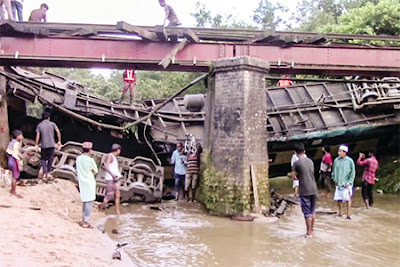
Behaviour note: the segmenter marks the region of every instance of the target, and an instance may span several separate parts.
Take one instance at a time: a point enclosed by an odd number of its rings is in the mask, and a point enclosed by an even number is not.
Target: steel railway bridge
[[[148,100],[134,106],[116,104],[87,94],[87,90],[77,83],[50,73],[37,73],[28,71],[14,66],[93,67],[147,70],[182,71],[214,73],[212,63],[217,59],[246,56],[259,58],[269,62],[269,74],[282,74],[357,75],[368,77],[400,76],[400,47],[363,45],[359,44],[367,41],[400,42],[400,37],[292,32],[188,28],[171,28],[134,26],[121,21],[116,25],[5,22],[0,24],[0,65],[5,67],[6,71],[0,71],[0,76],[5,77],[7,82],[0,83],[0,95],[31,102],[38,101],[95,129],[106,129],[114,136],[123,129],[125,123],[140,124],[145,138],[147,126],[152,143],[174,143],[184,140],[187,133],[191,133],[199,140],[204,141],[204,126],[209,107],[204,105],[205,96],[181,97],[177,94],[167,100]],[[290,149],[279,143],[305,139],[319,140],[330,136],[351,135],[360,127],[374,135],[383,133],[378,129],[391,129],[398,127],[400,114],[400,79],[376,79],[372,81],[339,81],[335,83],[323,82],[296,85],[285,88],[269,88],[265,91],[267,140],[272,167],[285,163],[290,156]],[[139,154],[133,159],[119,158],[125,176],[120,186],[126,201],[135,195],[149,201],[161,199],[164,170],[152,160]],[[80,153],[80,143],[68,143],[57,153],[55,165],[58,175],[74,180],[76,176],[73,168],[76,156]],[[35,175],[38,171],[38,157],[27,143],[24,156],[28,162],[26,171]],[[9,123],[3,116],[0,134],[3,140],[8,133],[4,126]],[[105,194],[101,173],[98,178],[98,195]],[[103,154],[96,152],[96,160],[101,163]],[[195,81],[206,78],[207,74]],[[319,157],[318,153],[309,156]],[[185,91],[185,87],[177,93]]]

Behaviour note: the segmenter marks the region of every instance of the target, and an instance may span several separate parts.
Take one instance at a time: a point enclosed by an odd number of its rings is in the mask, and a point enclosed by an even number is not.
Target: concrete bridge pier
[[[0,77],[0,167],[6,167],[6,156],[5,152],[7,148],[9,141],[9,129],[8,114],[6,96],[6,81],[5,77],[1,76]],[[0,67],[1,71],[4,68]]]
[[[208,101],[209,111],[205,127],[205,145],[209,152],[210,161],[203,178],[201,200],[211,212],[220,215],[242,215],[254,210],[267,209],[269,204],[267,135],[266,98],[265,92],[266,84],[265,77],[269,70],[269,63],[261,59],[244,56],[242,57],[220,59],[214,62],[215,74],[214,84],[208,92]],[[259,198],[259,205],[256,204],[254,196]],[[253,181],[257,191],[253,192]]]

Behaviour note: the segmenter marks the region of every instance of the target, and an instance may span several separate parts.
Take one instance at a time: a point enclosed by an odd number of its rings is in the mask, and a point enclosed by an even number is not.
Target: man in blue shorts
[[[175,200],[178,201],[179,199],[180,189],[184,186],[185,178],[187,170],[185,163],[187,162],[187,158],[184,154],[183,147],[182,143],[178,143],[176,146],[176,150],[172,153],[171,159],[169,159],[170,163],[175,165],[174,168],[175,190]],[[186,198],[186,194],[184,191],[184,198]]]
[[[301,206],[303,214],[304,214],[307,231],[305,237],[312,237],[313,233],[315,218],[315,212],[317,193],[318,195],[317,187],[314,175],[314,165],[311,159],[307,158],[305,155],[305,148],[303,144],[299,143],[294,146],[294,149],[298,158],[299,158],[293,165],[292,169],[292,173],[293,177],[297,177],[299,181],[299,193]]]

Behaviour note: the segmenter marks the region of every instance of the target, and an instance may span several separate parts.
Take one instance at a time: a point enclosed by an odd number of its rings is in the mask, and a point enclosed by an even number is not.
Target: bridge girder
[[[238,56],[247,56],[260,58],[269,62],[271,67],[270,73],[301,73],[331,75],[395,76],[400,76],[400,47],[378,47],[343,44],[315,44],[297,43],[287,46],[258,42],[253,43],[220,41],[216,37],[215,41],[188,42],[172,59],[166,70],[159,63],[168,56],[177,44],[176,42],[158,41],[149,41],[138,38],[122,38],[117,36],[95,35],[82,36],[53,34],[45,35],[19,34],[15,33],[0,36],[0,65],[21,66],[76,67],[94,67],[123,69],[129,67],[144,70],[193,71],[209,72],[213,60]],[[41,27],[41,25],[27,25],[33,27]]]

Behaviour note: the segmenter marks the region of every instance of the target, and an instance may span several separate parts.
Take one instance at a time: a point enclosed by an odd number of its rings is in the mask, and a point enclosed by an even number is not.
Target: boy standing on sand
[[[76,162],[76,166],[78,178],[79,188],[81,199],[83,203],[82,218],[82,222],[79,224],[84,228],[93,228],[89,222],[90,217],[92,209],[92,203],[96,198],[96,185],[95,174],[97,174],[98,170],[97,166],[93,158],[90,157],[90,153],[94,144],[90,142],[84,142],[82,146],[83,148],[83,154],[77,157]]]
[[[12,133],[13,138],[10,142],[6,151],[8,155],[8,169],[11,170],[12,174],[12,181],[10,193],[15,196],[19,198],[22,198],[22,196],[16,193],[16,188],[17,180],[19,179],[20,173],[23,169],[23,167],[22,169],[23,163],[22,159],[20,155],[21,143],[24,137],[22,131],[18,130],[14,130]]]

